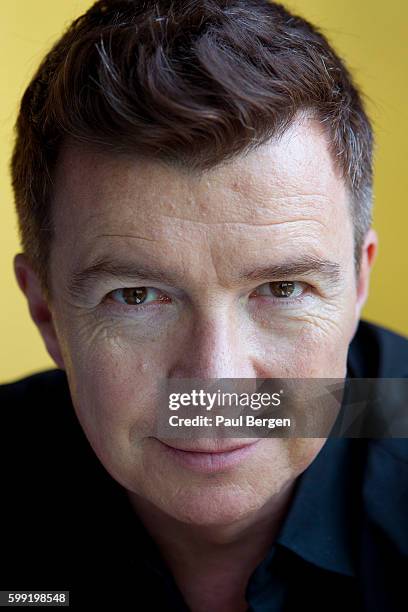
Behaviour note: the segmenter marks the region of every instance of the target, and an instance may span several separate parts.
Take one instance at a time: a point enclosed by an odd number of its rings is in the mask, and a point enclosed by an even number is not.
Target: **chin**
[[[186,523],[204,526],[212,526],[230,524],[246,517],[259,509],[266,502],[260,497],[256,497],[252,488],[248,485],[245,490],[238,485],[221,483],[212,486],[198,485],[177,492],[177,496],[166,500],[163,495],[159,500],[151,500],[163,511],[177,520]]]

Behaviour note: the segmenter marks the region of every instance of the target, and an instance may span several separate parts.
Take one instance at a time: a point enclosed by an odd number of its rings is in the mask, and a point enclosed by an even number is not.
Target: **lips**
[[[222,445],[211,442],[197,444],[197,442],[188,444],[174,444],[170,445],[162,440],[156,439],[159,444],[159,449],[164,455],[167,466],[169,460],[174,465],[191,471],[205,473],[219,473],[232,470],[249,459],[256,449],[260,439],[254,439],[249,443],[231,444],[227,445],[224,440]]]
[[[208,444],[199,444],[195,443],[194,445],[181,444],[177,444],[166,442],[163,440],[158,440],[163,444],[177,450],[196,453],[209,453],[214,454],[221,453],[225,453],[243,448],[252,444],[257,440],[252,438],[251,442],[230,444],[231,445],[221,445],[216,443]]]

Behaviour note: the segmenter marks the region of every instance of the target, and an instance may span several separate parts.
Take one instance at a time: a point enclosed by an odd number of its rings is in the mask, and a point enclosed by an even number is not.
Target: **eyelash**
[[[305,298],[310,295],[312,287],[307,283],[300,281],[289,281],[306,287],[300,296],[292,298],[279,298],[271,296],[260,295],[255,297],[259,299],[266,299],[269,304],[278,304],[283,307],[290,306],[301,303]],[[115,310],[124,310],[127,312],[131,310],[141,311],[150,310],[153,308],[162,307],[163,303],[168,303],[163,300],[145,304],[143,303],[138,305],[136,304],[132,305],[118,302],[111,298],[110,302],[114,302],[115,306],[114,305]],[[126,288],[119,288],[108,293],[105,299],[109,300],[110,296],[118,292],[122,291]],[[251,292],[252,294],[270,283],[264,283]],[[160,290],[153,287],[146,287],[147,289],[154,290],[160,293]],[[163,291],[160,295],[166,295]],[[272,281],[275,282],[285,282],[283,281]]]

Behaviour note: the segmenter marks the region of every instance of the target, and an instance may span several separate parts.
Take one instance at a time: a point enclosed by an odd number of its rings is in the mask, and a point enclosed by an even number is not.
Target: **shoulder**
[[[46,370],[0,385],[0,420],[2,436],[0,447],[0,454],[7,461],[7,457],[15,456],[14,472],[26,469],[27,473],[45,465],[47,469],[38,473],[36,479],[47,478],[53,471],[54,467],[67,463],[68,457],[72,456],[72,449],[74,444],[78,455],[86,451],[87,443],[85,435],[78,420],[72,401],[66,373],[59,369]],[[52,455],[53,461],[49,462]]]
[[[63,396],[69,393],[65,371],[58,369],[51,369],[35,373],[20,379],[6,383],[0,385],[0,397],[2,401],[2,407],[4,410],[7,401],[19,402],[24,401],[30,401],[30,398],[43,397],[44,401],[51,395],[56,395]]]
[[[109,491],[111,477],[100,462],[89,442],[76,413],[72,400],[66,374],[63,370],[53,369],[39,372],[12,382],[0,385],[0,429],[1,433],[0,454],[0,471],[3,481],[7,480],[13,495],[9,495],[6,504],[12,514],[16,507],[24,505],[23,498],[31,491],[32,508],[36,507],[40,514],[47,516],[50,508],[57,507],[56,516],[65,516],[68,491],[73,501],[82,499],[84,512],[87,504],[90,508],[94,502],[88,497],[88,488],[95,496],[97,490]],[[62,482],[63,488],[57,485]]]
[[[391,438],[390,439],[370,440],[368,451],[363,491],[364,504],[367,517],[374,526],[378,534],[382,535],[400,553],[408,558],[408,530],[407,526],[408,498],[408,438]]]
[[[396,439],[371,440],[369,444],[363,488],[363,505],[364,511],[360,534],[359,574],[367,610],[390,610],[398,612],[406,609],[403,604],[406,600],[404,576],[408,565],[408,531],[407,527],[408,493],[408,439]]]
[[[0,385],[0,417],[3,428],[18,426],[21,432],[29,432],[31,427],[37,429],[37,435],[41,435],[41,431],[58,428],[58,426],[66,427],[68,421],[72,421],[73,408],[66,374],[63,370],[51,369],[32,374],[26,377]]]
[[[362,319],[350,344],[348,356],[348,366],[355,378],[375,378],[379,377],[386,378],[403,378],[408,377],[408,338],[387,328]]]
[[[366,449],[363,495],[366,516],[378,537],[388,542],[390,546],[400,553],[408,556],[408,530],[406,526],[406,516],[408,508],[408,438],[400,437],[380,437],[367,440]],[[361,319],[356,333],[349,347],[348,364],[354,377],[363,378],[408,378],[408,338],[385,327]],[[355,444],[361,445],[362,440],[356,440]],[[393,404],[389,403],[389,411]]]
[[[62,584],[73,581],[76,575],[85,575],[90,566],[96,566],[102,556],[95,552],[101,540],[101,533],[110,538],[108,526],[124,520],[116,505],[116,499],[121,499],[122,490],[106,470],[89,443],[78,419],[72,402],[65,371],[55,369],[40,372],[0,386],[0,474],[5,494],[2,498],[1,519],[7,527],[2,538],[2,556],[7,562],[0,561],[0,573],[11,583],[19,576],[24,584],[40,584],[45,575],[50,584]],[[55,546],[60,541],[64,542],[62,546]],[[118,518],[112,519],[116,511]],[[72,559],[76,560],[73,568]]]

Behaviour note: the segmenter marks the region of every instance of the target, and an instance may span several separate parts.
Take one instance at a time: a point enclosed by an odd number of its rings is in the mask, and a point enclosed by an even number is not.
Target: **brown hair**
[[[371,223],[373,133],[360,95],[349,72],[320,30],[302,18],[292,14],[280,4],[263,0],[101,0],[73,22],[44,58],[23,96],[16,124],[16,140],[11,162],[12,179],[22,247],[38,275],[45,293],[50,297],[48,264],[52,237],[52,177],[63,140],[98,147],[115,154],[140,154],[192,172],[204,171],[246,152],[283,133],[300,111],[312,112],[325,128],[334,160],[346,183],[354,227],[355,265],[358,273],[362,241]]]

